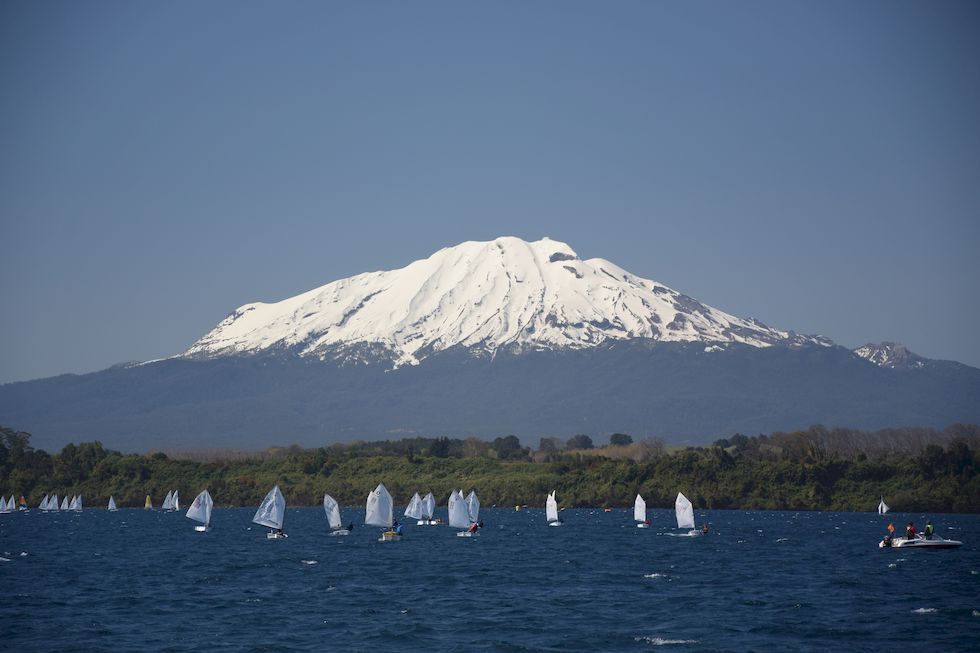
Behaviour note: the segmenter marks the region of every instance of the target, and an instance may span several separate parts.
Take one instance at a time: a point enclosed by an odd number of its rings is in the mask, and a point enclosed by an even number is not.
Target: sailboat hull
[[[417,521],[417,525],[421,526],[426,525],[433,526],[442,524],[441,520],[432,519],[432,520],[421,519]]]
[[[461,531],[463,532],[459,532],[455,535],[458,537],[472,537],[477,536],[479,535],[478,531],[477,533],[466,531]]]
[[[200,525],[194,527],[194,531],[197,532],[207,532],[210,530],[210,526]]]
[[[329,536],[335,537],[340,536],[346,536],[350,534],[350,531],[347,529],[340,529],[329,532]]]
[[[386,542],[399,541],[402,537],[396,533],[392,531],[384,532],[378,541],[381,542]]]
[[[558,527],[563,526],[563,523],[562,522],[554,521],[555,522],[550,522],[549,525],[551,527]]]
[[[267,539],[284,539],[288,537],[288,535],[284,533],[268,532],[267,535]]]
[[[640,523],[635,526],[638,528],[649,528],[650,525],[645,523]]]

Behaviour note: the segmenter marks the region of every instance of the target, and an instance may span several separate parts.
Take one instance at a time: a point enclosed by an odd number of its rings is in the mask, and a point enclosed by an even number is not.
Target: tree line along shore
[[[453,488],[477,488],[484,505],[543,505],[547,494],[556,488],[562,507],[628,507],[640,492],[651,508],[670,508],[678,491],[684,492],[698,509],[875,511],[880,496],[886,497],[893,511],[980,513],[980,426],[956,424],[945,429],[907,428],[866,431],[812,427],[806,430],[747,436],[739,433],[706,446],[670,447],[657,438],[635,441],[628,434],[613,434],[608,445],[596,446],[588,435],[577,435],[567,440],[541,437],[536,448],[524,446],[514,435],[487,441],[471,438],[413,438],[391,441],[346,443],[311,449],[294,446],[257,452],[208,451],[125,454],[105,449],[98,441],[70,444],[54,455],[30,446],[30,434],[0,426],[0,494],[26,497],[32,508],[48,493],[83,495],[87,507],[103,507],[111,494],[120,507],[142,507],[148,494],[157,505],[169,489],[179,489],[186,497],[207,487],[219,507],[256,506],[271,485],[279,484],[290,506],[317,506],[327,492],[344,505],[359,505],[380,480],[401,504],[414,493],[431,491],[443,502]]]

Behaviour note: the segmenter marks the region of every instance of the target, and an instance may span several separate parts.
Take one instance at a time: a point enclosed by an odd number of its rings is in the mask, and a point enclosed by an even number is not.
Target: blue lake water
[[[266,540],[265,529],[250,524],[252,509],[215,509],[212,532],[199,534],[181,513],[87,510],[80,514],[0,514],[0,590],[0,648],[7,651],[317,651],[321,650],[474,651],[745,651],[749,650],[824,651],[840,645],[854,651],[928,647],[933,651],[978,651],[980,641],[980,515],[930,515],[941,535],[966,542],[958,551],[880,550],[876,546],[889,520],[899,526],[912,519],[922,528],[924,516],[892,514],[697,511],[698,523],[710,520],[713,533],[703,538],[671,537],[672,511],[651,510],[653,528],[635,529],[629,511],[566,510],[564,528],[547,528],[542,510],[483,509],[486,527],[476,539],[457,538],[449,526],[407,527],[403,542],[378,544],[379,528],[357,526],[350,537],[330,538],[322,509],[287,509],[286,540]],[[344,522],[362,523],[363,509],[343,509]]]

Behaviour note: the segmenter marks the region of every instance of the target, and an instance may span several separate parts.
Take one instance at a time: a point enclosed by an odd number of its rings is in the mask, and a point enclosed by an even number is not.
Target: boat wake
[[[638,642],[644,642],[653,646],[674,645],[680,645],[695,644],[699,643],[699,640],[667,639],[659,637],[637,637],[633,639]]]

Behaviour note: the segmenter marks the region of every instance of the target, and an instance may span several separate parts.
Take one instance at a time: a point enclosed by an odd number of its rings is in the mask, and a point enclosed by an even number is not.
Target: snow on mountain
[[[486,242],[464,242],[397,270],[359,274],[275,303],[251,303],[237,309],[185,352],[183,357],[215,357],[285,350],[305,356],[354,360],[383,356],[398,365],[416,364],[431,353],[458,346],[492,354],[500,348],[563,349],[591,347],[610,340],[641,338],[667,342],[706,342],[712,351],[720,343],[741,343],[757,347],[776,345],[831,344],[826,339],[773,329],[753,319],[737,318],[651,280],[640,278],[601,258],[582,260],[568,245],[546,238],[531,243],[509,236]]]
[[[869,343],[853,350],[856,355],[884,368],[893,369],[911,369],[922,368],[927,360],[910,351],[903,344],[891,342],[883,342],[879,344]]]

